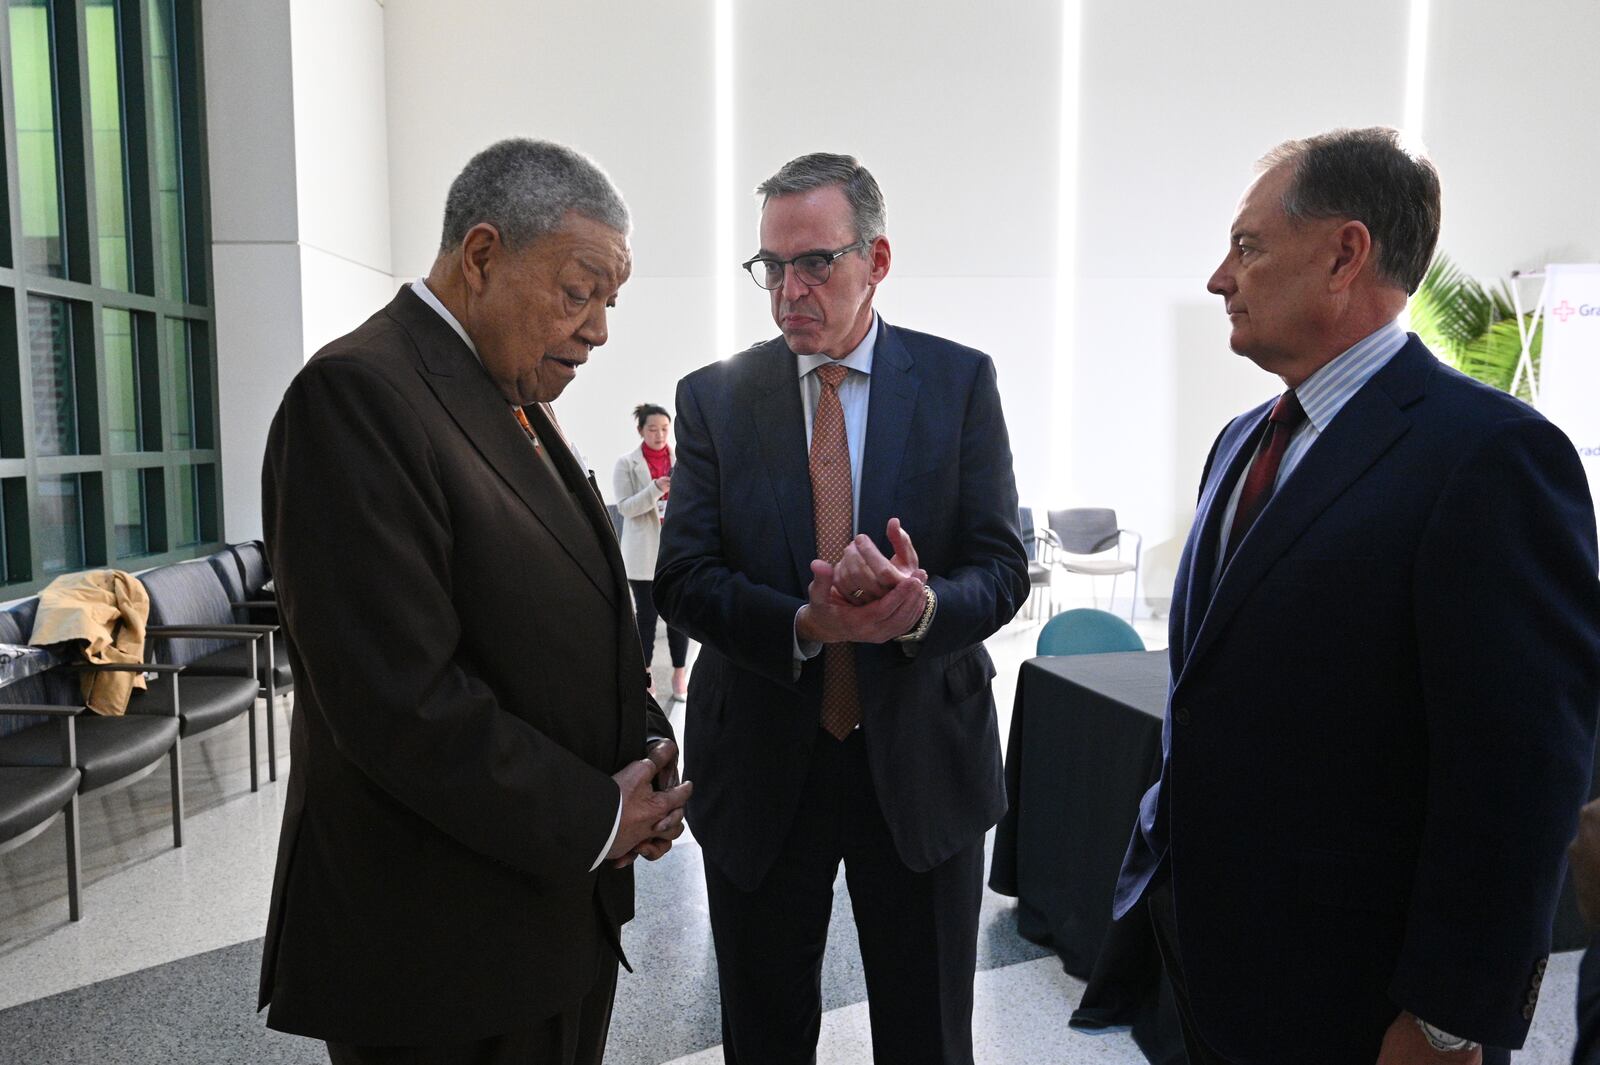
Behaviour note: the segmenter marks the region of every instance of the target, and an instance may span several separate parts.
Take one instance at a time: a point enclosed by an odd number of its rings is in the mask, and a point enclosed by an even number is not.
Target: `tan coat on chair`
[[[39,605],[29,643],[37,647],[73,641],[84,641],[83,658],[91,664],[126,664],[144,661],[144,641],[150,601],[140,580],[121,570],[95,570],[59,576],[39,594]],[[133,690],[147,688],[141,673],[84,673],[82,681],[85,704],[96,713],[111,716],[124,715]]]

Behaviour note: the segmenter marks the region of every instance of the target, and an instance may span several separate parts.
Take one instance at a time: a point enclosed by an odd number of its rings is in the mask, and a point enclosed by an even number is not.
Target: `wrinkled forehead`
[[[853,213],[841,187],[834,185],[798,193],[774,196],[762,208],[759,227],[761,246],[764,251],[787,255],[816,250],[830,250],[855,240]]]

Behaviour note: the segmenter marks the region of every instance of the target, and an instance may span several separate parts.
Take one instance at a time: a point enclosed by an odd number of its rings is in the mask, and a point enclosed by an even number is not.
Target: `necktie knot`
[[[817,368],[816,372],[822,384],[826,387],[836,390],[848,373],[848,368],[838,362],[830,362]]]
[[[1305,412],[1292,388],[1283,394],[1274,406],[1269,415],[1270,422],[1292,429],[1305,419]]]

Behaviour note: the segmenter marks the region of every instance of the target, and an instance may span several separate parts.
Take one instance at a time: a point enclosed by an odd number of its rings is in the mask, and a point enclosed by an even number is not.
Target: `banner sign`
[[[1600,264],[1552,264],[1546,268],[1546,283],[1543,296],[1544,314],[1538,405],[1541,412],[1568,435],[1582,459],[1589,478],[1591,495],[1600,499]]]

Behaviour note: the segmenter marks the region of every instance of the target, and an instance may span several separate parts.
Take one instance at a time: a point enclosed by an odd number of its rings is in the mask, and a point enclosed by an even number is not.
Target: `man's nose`
[[[606,315],[606,309],[603,305],[597,307],[584,321],[578,332],[578,337],[592,348],[604,345],[608,338],[608,329]]]
[[[1206,285],[1207,292],[1227,298],[1237,289],[1234,280],[1224,261],[1211,276]]]
[[[784,299],[791,302],[803,296],[809,291],[809,287],[800,279],[797,267],[791,263],[784,267],[783,283],[780,287],[780,291]]]

